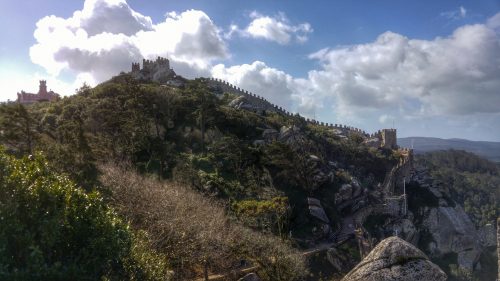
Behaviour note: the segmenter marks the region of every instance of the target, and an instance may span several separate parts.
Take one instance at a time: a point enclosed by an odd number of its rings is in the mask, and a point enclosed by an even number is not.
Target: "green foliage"
[[[287,197],[276,197],[269,200],[244,200],[233,203],[232,208],[238,218],[245,224],[253,228],[260,230],[273,232],[281,236],[287,232],[285,228],[289,218],[290,208]]]
[[[259,276],[264,280],[298,280],[306,274],[304,259],[297,250],[293,249],[289,244],[276,237],[255,232],[236,223],[228,217],[223,206],[218,202],[209,197],[204,196],[188,187],[171,182],[160,182],[151,178],[138,175],[132,171],[109,166],[103,167],[102,182],[111,191],[112,203],[120,214],[127,218],[135,229],[147,229],[156,251],[166,256],[174,270],[176,280],[188,280],[195,279],[196,273],[202,272],[206,267],[209,272],[219,273],[228,272],[243,260],[250,264],[260,266]],[[284,198],[277,198],[273,204],[262,203],[258,206],[282,206],[286,203]],[[268,207],[261,207],[262,212]]]
[[[24,106],[16,103],[17,104],[4,104],[0,105],[0,142],[5,144],[8,148],[21,155],[24,154],[31,154],[39,135],[36,129],[38,124],[37,124],[32,116]]]
[[[497,166],[489,161],[481,158],[473,154],[462,151],[451,150],[428,153],[420,155],[416,158],[420,165],[424,165],[430,169],[432,177],[443,183],[443,192],[449,196],[455,201],[464,207],[464,209],[471,218],[474,223],[479,226],[494,222],[500,212],[500,188],[500,174]]]
[[[287,259],[285,254],[294,252],[279,242],[288,229],[295,235],[301,231],[310,235],[310,229],[302,226],[312,225],[307,217],[305,198],[309,196],[323,199],[325,209],[333,224],[338,223],[340,215],[333,202],[339,185],[356,177],[363,186],[371,187],[383,181],[387,171],[399,159],[392,151],[369,148],[362,144],[363,138],[357,133],[342,139],[328,127],[308,124],[299,116],[288,116],[273,112],[256,113],[227,106],[236,96],[229,94],[213,93],[204,80],[187,81],[185,87],[177,88],[134,80],[130,75],[122,74],[93,88],[84,86],[73,96],[54,102],[15,108],[11,105],[0,110],[0,142],[17,155],[27,155],[32,150],[44,151],[48,161],[55,171],[66,174],[79,186],[90,192],[99,181],[98,163],[130,164],[132,169],[143,174],[152,174],[164,180],[170,179],[223,202],[234,202],[234,206],[225,206],[236,219],[253,228],[282,236],[276,240],[262,238],[263,245],[277,243],[277,249],[267,247]],[[246,252],[243,256],[269,269],[266,278],[273,280],[285,279],[281,268],[301,267],[297,259],[282,267],[275,261],[251,249],[255,235],[248,231],[245,245],[219,238],[206,243],[203,227],[194,227],[183,232],[172,230],[174,236],[159,243],[157,237],[165,237],[165,229],[151,229],[135,222],[134,228],[147,230],[146,240],[165,256],[176,270],[196,272],[199,268],[183,269],[185,264],[202,263],[204,258],[209,259],[207,267],[220,269],[226,266],[221,257],[210,257],[210,251],[216,252],[223,248],[222,256],[242,246]],[[293,126],[292,137],[285,142],[281,137],[277,140],[255,141],[264,139],[263,131],[267,129],[284,130]],[[165,217],[161,225],[168,225],[169,216],[163,215],[166,208],[159,200],[154,203],[165,208],[154,211]],[[170,214],[176,219],[192,218],[193,209],[181,214]],[[134,205],[129,205],[130,211],[126,217],[142,217]],[[339,171],[332,181],[321,176],[332,171]],[[286,209],[277,198],[287,197]],[[142,249],[133,246],[136,240],[129,237],[131,249]],[[151,256],[147,251],[138,260]],[[186,249],[171,250],[180,245]],[[210,219],[199,214],[200,218]],[[225,247],[221,241],[230,245]]]
[[[145,253],[144,248],[139,250],[127,225],[117,217],[115,213],[104,204],[101,197],[97,192],[85,193],[66,177],[53,172],[48,168],[48,164],[40,154],[36,155],[33,160],[26,158],[18,160],[0,151],[0,279],[5,280],[97,280],[104,278],[111,280],[133,279],[140,274],[151,277],[140,280],[162,280],[157,271],[143,270],[144,259],[136,259],[141,252]]]

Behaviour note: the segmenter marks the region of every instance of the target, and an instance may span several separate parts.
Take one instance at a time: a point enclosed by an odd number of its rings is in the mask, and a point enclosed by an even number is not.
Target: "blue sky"
[[[348,124],[371,132],[395,124],[400,136],[427,136],[500,141],[500,1],[216,1],[169,1],[107,0],[68,1],[50,0],[1,0],[0,5],[0,36],[5,39],[0,44],[0,100],[15,99],[15,93],[20,90],[35,91],[38,79],[48,79],[49,88],[67,96],[84,82],[96,85],[122,70],[127,71],[131,61],[160,55],[169,57],[175,70],[186,77],[211,76],[227,80],[301,114],[327,122]]]

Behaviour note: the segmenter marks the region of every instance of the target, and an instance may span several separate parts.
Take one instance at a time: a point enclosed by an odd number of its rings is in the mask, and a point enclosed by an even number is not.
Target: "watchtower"
[[[45,94],[47,93],[47,89],[46,80],[41,80],[38,82],[40,82],[39,86],[39,90],[38,94]]]
[[[381,147],[387,148],[390,149],[395,149],[397,148],[397,144],[396,129],[383,129],[381,132],[381,138],[382,142],[381,143]]]
[[[140,70],[140,63],[132,63],[132,72],[139,72]]]

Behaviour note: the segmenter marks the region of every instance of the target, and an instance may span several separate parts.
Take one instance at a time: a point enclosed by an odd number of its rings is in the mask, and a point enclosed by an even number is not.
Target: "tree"
[[[17,159],[0,151],[0,280],[166,280],[164,259],[150,250],[132,233],[127,224],[118,217],[113,210],[106,206],[98,192],[86,193],[65,176],[54,172],[41,154],[37,154],[33,157]]]
[[[194,112],[196,118],[196,122],[200,128],[201,134],[201,147],[202,153],[205,153],[205,138],[206,128],[214,119],[216,111],[217,99],[212,93],[210,93],[206,85],[202,80],[197,79],[192,82],[188,84],[187,90],[190,94],[194,95],[195,103],[197,108]]]
[[[21,104],[5,104],[0,106],[0,141],[9,148],[14,150],[21,155],[26,154],[32,154],[35,143],[39,136],[39,134],[36,129],[36,122],[26,108]]]

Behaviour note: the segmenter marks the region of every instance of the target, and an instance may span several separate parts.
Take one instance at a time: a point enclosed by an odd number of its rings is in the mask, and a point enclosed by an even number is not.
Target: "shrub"
[[[232,204],[232,209],[239,219],[246,225],[258,230],[271,231],[281,236],[286,232],[285,228],[290,215],[290,208],[287,197],[275,197],[270,200],[243,200]]]
[[[129,170],[107,165],[101,168],[102,174],[101,180],[111,195],[111,204],[116,207],[117,211],[128,219],[134,228],[146,231],[150,236],[150,240],[156,251],[166,256],[173,268],[176,279],[183,280],[195,278],[203,271],[221,273],[227,273],[240,266],[243,259],[251,264],[260,266],[260,276],[265,280],[295,280],[301,278],[306,272],[304,261],[299,252],[281,240],[269,235],[263,235],[242,226],[230,220],[220,202],[206,197],[199,193],[178,183],[162,182],[138,174]]]
[[[146,253],[145,248],[139,249],[134,243],[141,240],[134,238],[128,226],[113,211],[104,204],[99,193],[95,192],[86,193],[65,176],[52,172],[41,154],[31,160],[27,158],[16,159],[0,151],[0,280],[98,280],[102,279],[115,280],[134,280],[138,276],[145,276],[140,280],[162,280],[161,276],[155,276],[152,270],[143,270],[144,266],[134,254]],[[152,257],[147,260],[152,263]]]

